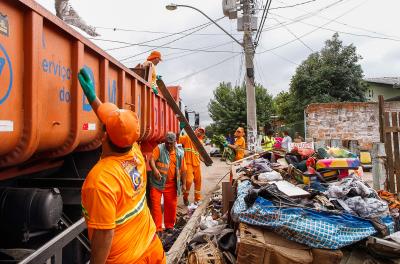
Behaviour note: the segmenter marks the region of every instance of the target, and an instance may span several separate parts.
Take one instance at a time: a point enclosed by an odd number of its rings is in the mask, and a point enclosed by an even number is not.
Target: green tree
[[[205,131],[206,137],[211,139],[213,135],[218,134],[218,132],[215,124],[213,123],[211,124],[206,126],[205,128],[206,132]]]
[[[293,94],[289,92],[282,91],[273,98],[275,112],[279,119],[283,119],[287,123],[295,122],[297,120],[292,120],[293,108],[296,104],[295,105],[295,100]]]
[[[292,98],[291,102],[292,106],[288,111],[289,120],[303,120],[303,108],[311,103],[337,102],[352,101],[366,101],[365,95],[366,87],[362,82],[363,74],[362,68],[358,62],[362,57],[356,53],[356,47],[351,44],[347,46],[343,46],[343,42],[339,40],[339,36],[336,32],[331,39],[325,42],[325,46],[321,51],[313,53],[297,68],[295,73],[291,80],[289,93]],[[283,107],[287,107],[285,103]]]
[[[214,98],[209,101],[208,108],[210,115],[214,122],[215,132],[225,134],[230,132],[233,133],[238,126],[242,126],[246,128],[247,113],[246,108],[246,90],[245,85],[232,87],[230,83],[222,83],[213,91]],[[260,85],[256,85],[256,96],[257,118],[258,126],[264,126],[270,119],[273,109],[272,97],[265,88]]]

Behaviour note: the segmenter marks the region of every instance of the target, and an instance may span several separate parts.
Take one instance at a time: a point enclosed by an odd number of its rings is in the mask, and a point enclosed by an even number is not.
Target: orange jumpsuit
[[[151,209],[151,213],[156,226],[157,231],[162,231],[162,220],[163,218],[161,206],[161,195],[164,199],[164,224],[166,229],[170,229],[174,227],[176,220],[177,198],[176,175],[176,162],[177,162],[175,149],[171,152],[169,152],[170,161],[168,169],[167,178],[164,190],[160,190],[152,186],[150,189]],[[154,160],[157,161],[160,156],[160,150],[157,146],[153,151],[152,155]],[[187,168],[183,157],[182,161],[180,173],[185,175]]]
[[[245,140],[243,136],[241,136],[237,138],[234,144],[234,145],[238,146],[238,149],[236,149],[235,161],[239,160],[244,158],[245,149],[246,147]]]
[[[118,156],[104,156],[91,170],[84,182],[81,195],[82,199],[82,209],[88,228],[89,239],[92,239],[93,229],[114,229],[114,235],[106,264],[139,263],[166,263],[166,258],[162,245],[159,238],[155,233],[156,229],[147,206],[145,194],[147,181],[145,160],[136,142],[129,153]],[[147,257],[151,255],[151,260]]]
[[[185,201],[187,201],[190,191],[191,186],[194,180],[194,197],[195,201],[201,201],[201,176],[200,157],[198,152],[194,144],[191,140],[188,135],[184,135],[179,137],[179,143],[183,146],[185,153],[185,161],[187,166],[186,189],[183,196]]]

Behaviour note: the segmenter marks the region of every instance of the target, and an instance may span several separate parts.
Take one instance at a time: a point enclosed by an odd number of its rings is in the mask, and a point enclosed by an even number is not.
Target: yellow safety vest
[[[275,143],[275,138],[273,137],[269,138],[268,136],[264,136],[263,140],[264,138],[263,150],[268,151],[272,151],[273,147],[273,146]]]

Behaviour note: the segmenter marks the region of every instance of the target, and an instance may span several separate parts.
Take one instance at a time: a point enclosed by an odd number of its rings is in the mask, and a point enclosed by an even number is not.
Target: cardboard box
[[[343,255],[340,250],[311,249],[310,247],[288,240],[277,234],[271,231],[251,226],[241,223],[239,226],[239,234],[237,248],[237,264],[315,264],[319,263],[330,264],[339,264]]]

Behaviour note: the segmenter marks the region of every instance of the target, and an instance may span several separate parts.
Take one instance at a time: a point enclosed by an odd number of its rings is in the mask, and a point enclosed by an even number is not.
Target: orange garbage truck
[[[139,115],[141,131],[139,142],[142,151],[147,160],[153,149],[162,140],[167,131],[178,132],[179,126],[176,116],[161,94],[155,95],[150,86],[148,77],[126,67],[32,0],[1,0],[0,6],[0,261],[13,261],[21,263],[43,263],[50,259],[52,263],[86,263],[89,257],[90,249],[81,212],[81,200],[80,195],[82,184],[88,172],[100,157],[101,138],[103,134],[102,125],[91,108],[79,85],[77,74],[80,68],[86,68],[89,72],[101,101],[114,103],[120,108],[131,109]],[[174,99],[179,104],[179,86],[169,87]]]

